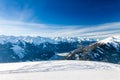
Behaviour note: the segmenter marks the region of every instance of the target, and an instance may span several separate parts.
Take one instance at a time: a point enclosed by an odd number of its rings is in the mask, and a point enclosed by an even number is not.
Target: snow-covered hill
[[[120,65],[107,63],[98,62],[84,61],[43,61],[39,62],[30,62],[14,63],[8,63],[0,64],[0,79],[3,80],[82,80],[80,79],[85,80],[108,80],[106,79],[113,80],[120,80]]]
[[[47,61],[33,62],[29,62],[13,63],[8,63],[0,64],[0,73],[18,73],[33,72],[42,72],[57,71],[62,71],[77,70],[116,70],[120,71],[120,65],[108,63],[99,62],[85,61],[78,61],[74,60],[76,61],[68,60],[70,61],[65,60],[63,61]]]

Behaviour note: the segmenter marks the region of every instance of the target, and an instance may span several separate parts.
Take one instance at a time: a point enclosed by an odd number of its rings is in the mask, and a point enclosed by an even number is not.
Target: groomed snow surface
[[[65,60],[67,61],[46,61],[34,62],[30,62],[14,63],[1,63],[0,66],[0,80],[120,80],[120,65],[107,63],[98,62],[86,61],[69,61]]]

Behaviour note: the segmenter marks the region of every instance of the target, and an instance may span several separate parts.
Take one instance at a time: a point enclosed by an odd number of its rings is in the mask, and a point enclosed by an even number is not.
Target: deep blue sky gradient
[[[120,20],[120,0],[1,0],[4,4],[6,13],[8,13],[7,17],[11,18],[10,19],[14,18],[14,13],[12,9],[14,9],[14,8],[19,11],[21,11],[25,9],[26,7],[30,9],[31,9],[32,13],[32,17],[31,15],[29,19],[25,20],[29,22],[31,22],[32,21],[36,23],[50,24],[61,25],[94,25],[107,23],[114,22],[119,22]]]
[[[112,36],[120,36],[120,0],[0,0],[0,35],[12,35],[21,36],[21,35],[25,36],[29,35],[34,36],[53,37],[59,37],[57,36],[66,37],[79,37],[100,38],[104,38]]]

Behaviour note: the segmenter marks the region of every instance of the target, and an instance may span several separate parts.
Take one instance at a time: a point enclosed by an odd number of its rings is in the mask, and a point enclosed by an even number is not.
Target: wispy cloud
[[[6,4],[5,0],[0,0],[0,35],[10,35],[21,36],[19,35],[28,36],[26,35],[37,36],[52,37],[56,37],[60,36],[65,37],[67,36],[74,37],[78,36],[81,37],[100,38],[103,38],[116,35],[120,35],[120,22],[108,23],[99,25],[89,26],[76,25],[74,26],[67,26],[53,25],[37,23],[31,23],[34,22],[35,15],[34,14],[34,10],[31,9],[29,4],[24,3],[24,6],[19,5],[19,2],[15,1],[15,3],[13,3],[8,6],[8,4]],[[30,19],[30,22],[26,22],[29,21]],[[9,3],[8,1],[7,3]]]
[[[120,22],[113,23],[101,24],[102,25],[89,26],[85,27],[87,26],[65,26],[53,25],[41,24],[33,23],[29,23],[17,21],[1,20],[0,21],[0,34],[3,35],[13,35],[17,36],[21,35],[25,36],[29,35],[33,36],[37,36],[52,37],[56,37],[60,36],[65,37],[67,36],[72,37],[78,37],[76,36],[82,37],[97,38],[102,38],[116,35],[120,35]]]
[[[73,29],[68,29],[60,30],[54,33],[55,34],[57,34],[54,36],[60,36],[58,35],[65,36],[74,36],[72,37],[76,36],[87,37],[92,37],[90,38],[95,37],[102,38],[111,36],[118,35],[120,34],[120,22],[115,22],[117,23],[109,23],[93,26],[86,26],[88,27],[85,26],[81,28]],[[75,27],[74,25],[73,27]]]

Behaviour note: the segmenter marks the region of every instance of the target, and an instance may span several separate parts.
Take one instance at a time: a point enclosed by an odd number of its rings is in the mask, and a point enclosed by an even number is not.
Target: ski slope
[[[89,80],[120,80],[120,65],[107,63],[98,62],[84,61],[43,61],[39,62],[30,62],[14,63],[6,63],[0,64],[0,80]]]

